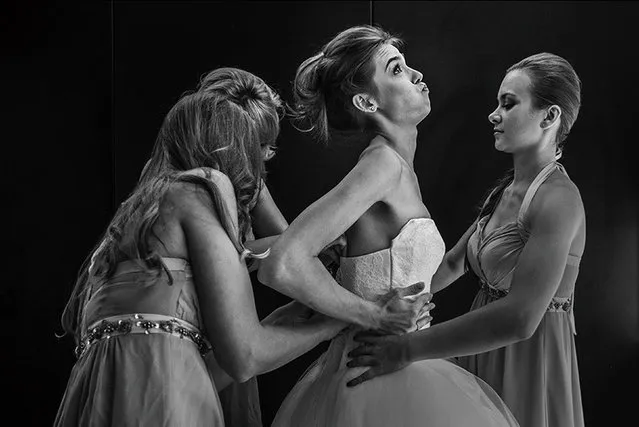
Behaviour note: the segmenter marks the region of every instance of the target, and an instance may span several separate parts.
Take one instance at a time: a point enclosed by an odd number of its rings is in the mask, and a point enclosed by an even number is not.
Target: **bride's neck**
[[[409,165],[413,165],[417,142],[417,136],[418,132],[416,126],[399,126],[397,125],[387,124],[379,130],[379,134],[383,136],[388,142],[388,143]]]

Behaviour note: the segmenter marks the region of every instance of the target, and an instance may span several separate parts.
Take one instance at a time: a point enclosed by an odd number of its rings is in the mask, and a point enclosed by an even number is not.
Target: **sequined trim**
[[[136,334],[165,333],[188,339],[196,344],[200,353],[203,356],[211,350],[211,346],[207,339],[201,334],[197,328],[189,323],[179,319],[167,316],[151,314],[132,314],[128,315],[115,316],[104,319],[95,323],[89,327],[75,349],[75,354],[79,359],[91,345],[99,341],[119,335]]]
[[[572,296],[570,297],[553,297],[546,311],[555,312],[566,312],[570,311],[573,305],[573,300]],[[481,280],[481,291],[485,292],[490,298],[495,299],[499,299],[505,297],[508,293],[508,291],[494,288]]]
[[[486,293],[487,293],[490,298],[495,299],[499,299],[505,297],[508,293],[507,291],[494,288],[488,285],[484,282],[482,282],[481,285],[481,290]]]

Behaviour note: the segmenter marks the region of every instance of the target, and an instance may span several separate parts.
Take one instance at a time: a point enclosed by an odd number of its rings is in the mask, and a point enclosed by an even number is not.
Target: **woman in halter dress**
[[[294,301],[259,322],[246,262],[265,257],[269,244],[287,226],[262,181],[264,164],[278,135],[282,104],[277,95],[259,78],[243,70],[222,67],[206,75],[197,91],[182,96],[165,118],[151,156],[133,193],[119,208],[98,247],[86,261],[63,317],[64,328],[77,339],[77,358],[55,421],[55,426],[225,426],[262,426],[254,376],[273,370],[337,334],[346,323],[314,313]],[[401,300],[400,292],[381,304],[325,291],[324,305],[345,308],[342,320],[352,322],[358,318],[349,313],[367,314],[370,325],[386,325],[390,331],[415,322],[422,306]],[[231,392],[228,397],[224,415],[218,392],[228,387]],[[252,241],[252,227],[264,238]]]
[[[299,119],[308,119],[319,139],[326,140],[333,129],[359,131],[366,145],[353,168],[338,185],[299,215],[271,248],[271,255],[262,262],[258,275],[259,280],[277,289],[299,289],[300,297],[313,293],[325,283],[337,283],[320,265],[317,255],[324,245],[344,233],[347,243],[338,272],[339,285],[370,301],[383,300],[388,292],[416,281],[428,285],[444,254],[444,243],[422,199],[413,164],[417,138],[417,126],[430,112],[429,92],[420,72],[409,67],[399,49],[400,41],[379,28],[361,26],[347,29],[336,36],[315,55],[302,63],[298,69],[294,84]],[[485,382],[455,364],[445,360],[432,360],[416,363],[402,372],[373,381],[355,389],[347,388],[347,382],[355,376],[346,366],[346,354],[353,346],[352,336],[362,328],[355,324],[332,341],[328,350],[307,371],[286,398],[276,415],[273,426],[336,427],[418,426],[501,427],[518,425],[501,399]]]
[[[498,92],[498,108],[488,116],[494,126],[495,148],[513,155],[514,168],[490,194],[483,206],[477,220],[447,254],[432,281],[432,292],[440,291],[466,272],[465,262],[479,278],[481,286],[469,313],[426,330],[399,338],[364,336],[356,337],[364,344],[353,352],[353,366],[375,366],[355,383],[401,368],[412,361],[441,357],[459,356],[459,364],[483,379],[498,392],[523,427],[579,427],[584,425],[575,342],[574,293],[580,260],[585,247],[585,213],[578,189],[558,162],[563,144],[577,116],[580,105],[580,80],[569,63],[556,55],[541,53],[527,58],[509,68]]]

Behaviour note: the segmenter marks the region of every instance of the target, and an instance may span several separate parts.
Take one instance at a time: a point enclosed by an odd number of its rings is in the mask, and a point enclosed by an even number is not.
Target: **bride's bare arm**
[[[216,214],[211,208],[208,194],[202,189],[191,184],[184,184],[181,188],[171,191],[170,197],[175,198],[174,205],[179,207],[177,214],[186,239],[189,257],[192,268],[203,320],[209,337],[213,343],[214,356],[220,367],[236,381],[243,382],[256,375],[278,368],[308,351],[322,341],[332,338],[345,325],[332,319],[323,318],[316,322],[306,322],[302,324],[261,324],[258,319],[250,280],[247,269]],[[225,176],[218,174],[213,178],[216,186],[227,203],[227,208],[232,218],[237,218],[233,191],[231,184]]]
[[[315,310],[333,317],[368,328],[392,330],[398,332],[406,329],[406,321],[414,323],[413,313],[392,313],[374,303],[365,300],[339,286],[318,259],[318,255],[324,247],[343,233],[376,202],[385,200],[398,184],[402,169],[398,157],[387,148],[380,146],[366,151],[351,172],[334,188],[300,214],[274,244],[269,257],[263,260],[257,279],[272,288],[297,300]]]
[[[254,253],[263,253],[271,247],[280,235],[288,227],[288,223],[274,201],[270,193],[266,184],[262,181],[262,188],[256,205],[251,212],[252,220],[252,226],[256,239],[245,242],[245,246]],[[342,237],[330,243],[328,247],[324,249],[320,257],[325,266],[336,263],[336,254],[341,247],[345,245],[345,239]],[[251,259],[249,263],[249,273],[258,270],[260,265],[261,259]]]
[[[291,327],[308,322],[316,322],[321,321],[320,317],[302,304],[296,301],[293,301],[276,309],[260,322],[264,326],[273,325],[271,326],[284,325]],[[234,382],[233,378],[224,371],[220,366],[212,352],[205,357],[207,368],[214,381],[218,393]]]

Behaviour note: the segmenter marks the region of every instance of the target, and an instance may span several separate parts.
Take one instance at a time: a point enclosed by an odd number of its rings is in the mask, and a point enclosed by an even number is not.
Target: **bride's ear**
[[[352,101],[353,105],[360,111],[367,113],[374,113],[377,109],[377,103],[369,94],[360,93],[353,96]]]

